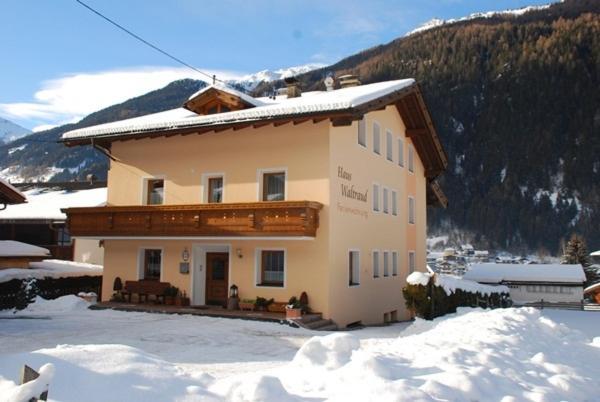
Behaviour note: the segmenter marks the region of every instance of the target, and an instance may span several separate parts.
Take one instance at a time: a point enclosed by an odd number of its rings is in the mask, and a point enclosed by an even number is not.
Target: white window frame
[[[392,276],[398,276],[398,261],[399,263],[398,255],[398,251],[392,251]]]
[[[288,269],[287,256],[287,249],[280,247],[256,247],[255,250],[255,256],[254,260],[255,264],[254,271],[254,288],[260,288],[277,290],[286,289],[287,285],[287,273]],[[262,257],[262,251],[284,251],[284,259],[283,286],[266,286],[260,284],[261,279]]]
[[[389,206],[389,196],[390,192],[388,188],[384,186],[382,189],[382,201],[383,199],[382,206],[382,212],[385,214],[389,214],[390,209]]]
[[[371,260],[372,268],[373,279],[377,279],[381,278],[379,270],[380,266],[380,254],[381,254],[379,250],[372,250],[372,256]]]
[[[400,167],[404,167],[404,141],[402,138],[398,138],[398,155],[399,153],[398,160],[398,164]]]
[[[167,184],[166,175],[145,176],[142,177],[141,190],[141,205],[148,205],[148,182],[152,180],[163,180],[163,204],[158,205],[166,205],[167,197],[166,198],[167,192]]]
[[[409,275],[414,272],[415,272],[416,268],[416,254],[414,250],[410,250],[408,253],[408,273]]]
[[[281,167],[277,168],[261,168],[257,169],[257,199],[259,202],[263,202],[262,197],[263,193],[263,186],[264,174],[273,173],[283,172],[285,176],[284,185],[285,186],[284,191],[284,201],[288,201],[288,190],[289,186],[288,171],[288,167]],[[265,202],[269,201],[264,201]]]
[[[374,182],[372,188],[373,197],[372,204],[372,211],[376,213],[379,213],[381,209],[380,201],[380,197],[381,187],[379,183]]]
[[[384,250],[383,253],[383,277],[389,277],[390,275],[390,253],[388,250]]]
[[[395,190],[391,190],[391,214],[394,216],[398,216],[398,202],[397,191]]]
[[[374,121],[373,124],[372,132],[373,142],[373,152],[378,155],[381,155],[381,127],[378,122]]]
[[[386,131],[386,159],[391,162],[393,163],[393,136],[392,132],[388,129]]]
[[[362,147],[367,148],[367,125],[366,118],[363,117],[362,119],[358,121],[357,128],[357,143]],[[361,138],[362,136],[363,143],[361,143]]]
[[[208,203],[209,189],[209,179],[217,178],[221,178],[223,182],[222,197],[222,203],[225,202],[225,196],[226,180],[225,173],[221,172],[216,172],[214,173],[206,173],[202,174],[202,203]]]
[[[356,278],[354,279],[358,280],[355,283],[351,283],[350,279],[351,279],[349,276],[348,281],[348,287],[353,288],[360,286],[360,274],[361,266],[360,249],[351,248],[353,249],[348,249],[348,268],[349,268],[352,255],[351,253],[356,253],[357,255],[357,266],[352,269],[356,271]],[[348,270],[349,275],[350,275],[350,271]]]
[[[408,149],[408,170],[410,173],[414,173],[414,146],[411,144],[409,144]]]
[[[409,195],[408,200],[408,223],[414,225],[416,221],[416,210],[415,212],[416,207],[415,202],[415,198]]]
[[[165,256],[164,247],[151,246],[142,246],[138,247],[137,260],[137,280],[144,280],[144,262],[145,250],[161,250],[161,255],[160,276],[159,281],[163,283],[164,273],[164,262]]]

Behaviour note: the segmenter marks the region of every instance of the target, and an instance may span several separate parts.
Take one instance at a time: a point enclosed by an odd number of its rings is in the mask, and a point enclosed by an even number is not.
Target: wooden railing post
[[[26,365],[24,365],[21,370],[20,380],[21,384],[25,384],[38,378],[40,374],[30,367]],[[39,398],[31,398],[28,402],[34,402],[38,400],[46,401],[48,397],[48,390],[46,390],[40,394]]]

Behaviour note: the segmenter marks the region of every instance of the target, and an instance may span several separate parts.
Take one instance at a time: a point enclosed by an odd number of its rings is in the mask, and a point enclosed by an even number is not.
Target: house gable
[[[211,86],[191,96],[189,100],[184,103],[183,107],[199,115],[207,115],[239,110],[255,107],[256,105],[249,102],[242,97],[233,92],[220,89],[214,86]]]

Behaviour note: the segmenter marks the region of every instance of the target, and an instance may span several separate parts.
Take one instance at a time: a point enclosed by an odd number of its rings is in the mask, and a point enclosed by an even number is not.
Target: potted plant
[[[166,305],[174,305],[176,296],[179,294],[179,289],[174,286],[170,286],[165,289],[165,290],[163,294],[164,296],[164,300]]]
[[[299,300],[294,296],[292,297],[291,297],[286,308],[286,319],[294,319],[301,318],[303,309],[303,307]]]
[[[255,301],[255,306],[257,311],[267,311],[268,306],[274,302],[274,298],[268,299],[261,297],[257,297]]]
[[[184,290],[183,294],[180,292],[179,291],[175,299],[175,305],[180,306],[189,306],[190,304],[190,300],[185,291]]]
[[[239,302],[239,308],[240,310],[253,311],[255,307],[256,301],[255,299],[241,299]]]

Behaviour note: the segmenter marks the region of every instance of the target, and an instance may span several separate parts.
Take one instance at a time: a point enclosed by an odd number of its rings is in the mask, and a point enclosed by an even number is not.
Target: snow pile
[[[13,268],[0,270],[0,283],[9,281],[15,279],[25,279],[32,278],[36,279],[53,278],[73,277],[82,276],[101,276],[103,271],[103,266],[91,264],[68,261],[47,259],[42,261],[30,263],[30,269]]]
[[[312,338],[303,345],[297,353],[292,363],[300,367],[308,367],[319,366],[326,369],[337,369],[349,362],[353,351],[360,347],[360,343],[356,337],[346,333],[338,333],[325,336],[317,336]]]
[[[419,285],[426,286],[429,282],[430,278],[434,275],[435,285],[443,288],[446,294],[449,295],[453,293],[458,289],[468,292],[479,293],[487,296],[496,293],[509,293],[508,287],[502,285],[494,286],[482,284],[456,276],[444,274],[435,274],[415,271],[407,277],[407,283],[414,285]]]
[[[39,257],[50,256],[50,251],[44,248],[40,247],[17,241],[9,240],[0,240],[0,256],[5,257]]]
[[[73,295],[67,295],[54,299],[48,300],[36,295],[33,303],[31,303],[23,310],[15,312],[16,315],[28,315],[51,314],[62,314],[80,310],[84,310],[88,308],[90,304],[80,297]]]

